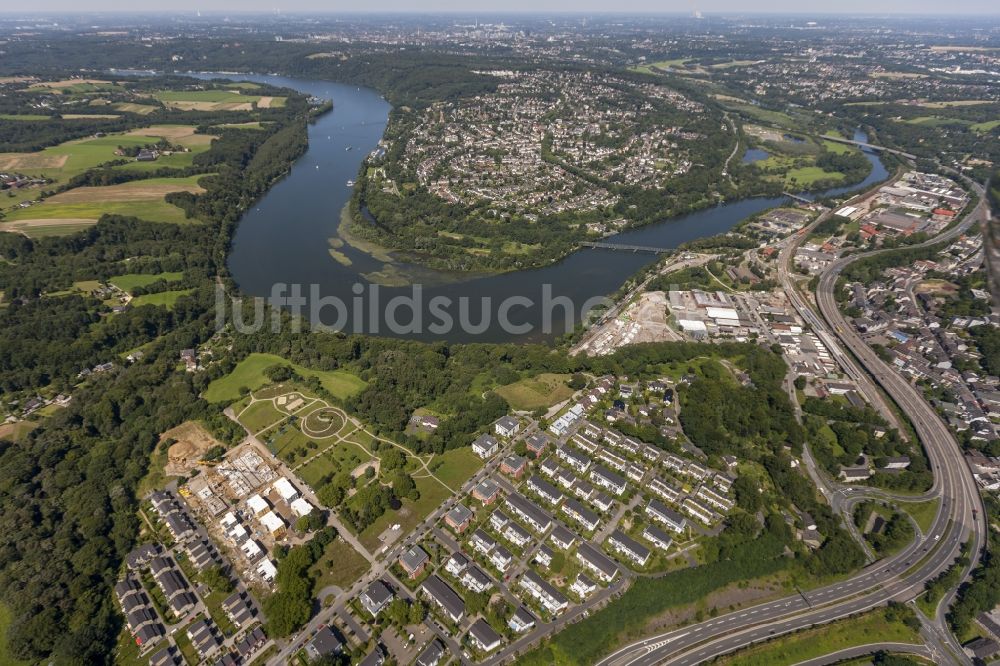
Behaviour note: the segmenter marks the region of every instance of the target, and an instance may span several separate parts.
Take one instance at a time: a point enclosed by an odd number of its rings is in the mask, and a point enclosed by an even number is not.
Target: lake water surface
[[[340,254],[340,262],[331,255],[330,239],[336,237],[342,211],[352,192],[346,181],[356,178],[363,159],[375,149],[384,131],[390,106],[376,91],[342,84],[269,75],[224,75],[291,88],[334,102],[334,110],[322,116],[309,128],[309,150],[295,164],[290,175],[273,187],[241,221],[234,238],[228,266],[239,287],[249,295],[271,297],[275,284],[300,285],[303,297],[315,290],[310,305],[338,301],[347,305],[346,312],[330,304],[318,313],[324,323],[343,330],[435,340],[494,342],[540,340],[559,334],[580,319],[582,306],[590,299],[613,293],[631,275],[656,259],[656,255],[599,249],[582,249],[547,267],[479,277],[459,276],[393,261],[392,266],[348,245],[335,248]],[[609,243],[673,248],[685,242],[727,231],[746,217],[785,202],[785,198],[754,198],[732,202],[606,238]],[[420,288],[376,286],[369,277],[388,269],[415,276]],[[865,184],[837,189],[847,191],[884,179],[887,173],[875,154],[866,154],[874,167]],[[444,323],[433,303],[446,302],[452,321],[466,320],[465,325],[431,327],[432,323]],[[417,317],[405,302],[390,300],[397,296],[418,299]],[[501,307],[506,302],[506,318],[516,329],[498,324]],[[408,326],[391,326],[394,321]]]

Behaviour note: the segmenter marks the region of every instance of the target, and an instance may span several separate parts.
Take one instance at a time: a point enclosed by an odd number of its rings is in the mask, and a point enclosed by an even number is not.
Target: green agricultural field
[[[165,272],[157,274],[129,274],[113,277],[107,281],[123,291],[131,293],[136,287],[144,287],[160,280],[164,280],[168,282],[175,282],[183,278],[183,272]]]
[[[14,222],[8,223],[0,222],[0,232],[6,232],[21,233],[32,238],[39,238],[70,235],[91,227],[95,224],[94,220],[68,221],[64,223],[38,225],[27,222]]]
[[[966,126],[971,125],[971,121],[960,119],[937,116],[920,116],[902,121],[908,124],[930,127],[953,126]]]
[[[532,410],[542,407],[548,407],[569,398],[574,392],[565,384],[571,376],[562,374],[543,373],[535,377],[527,378],[500,388],[496,389],[496,393],[503,397],[515,410]]]
[[[32,114],[0,114],[0,120],[23,121],[42,121],[51,119],[51,116]]]
[[[129,103],[116,103],[111,106],[114,110],[141,115],[147,115],[156,111],[159,107],[147,104]]]
[[[72,220],[75,224],[89,220],[97,221],[104,213],[138,217],[151,221],[181,224],[197,222],[186,217],[183,210],[165,201],[166,193],[183,191],[196,192],[204,191],[197,183],[205,175],[197,175],[184,178],[155,178],[101,187],[80,187],[52,196],[36,205],[8,212],[6,222],[26,222],[36,220]]]
[[[173,102],[207,102],[220,103],[256,101],[260,97],[253,95],[244,95],[237,91],[221,90],[163,91],[158,91],[153,94],[154,98],[164,103]]]
[[[276,355],[255,353],[242,360],[229,375],[213,381],[203,395],[208,402],[229,402],[237,400],[240,396],[239,390],[242,386],[254,391],[271,382],[263,372],[268,368],[275,365],[290,365],[302,376],[317,376],[322,386],[337,398],[344,399],[361,391],[367,384],[355,375],[344,370],[324,371],[311,370],[290,362]]]
[[[168,309],[172,309],[176,302],[180,297],[190,295],[195,289],[184,289],[186,290],[167,291],[135,297],[131,302],[132,306],[152,305],[165,307]]]

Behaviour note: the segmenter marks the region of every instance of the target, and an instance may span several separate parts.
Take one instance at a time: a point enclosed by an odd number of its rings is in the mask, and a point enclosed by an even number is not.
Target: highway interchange
[[[833,262],[820,277],[816,300],[823,319],[817,318],[788,283],[786,289],[811,316],[806,319],[828,345],[834,355],[848,365],[850,374],[857,372],[867,395],[873,390],[872,380],[895,402],[910,421],[927,454],[936,479],[930,495],[942,497],[939,510],[929,530],[896,555],[867,566],[850,579],[741,610],[638,641],[611,654],[599,663],[603,666],[649,666],[653,664],[696,664],[768,638],[829,622],[880,606],[890,601],[908,602],[923,592],[925,583],[946,569],[957,559],[964,541],[971,540],[971,564],[963,574],[963,580],[975,565],[986,534],[985,516],[977,488],[954,437],[932,407],[902,376],[890,369],[850,327],[837,307],[834,291],[839,276],[850,263],[881,251],[850,255]],[[926,243],[934,244],[953,239],[986,218],[988,212],[982,187],[969,182],[981,199],[978,205],[957,226]],[[969,663],[942,622],[941,611],[954,596],[954,590],[940,602],[937,617],[932,619],[938,637],[947,643],[947,652],[937,656],[955,663]],[[828,217],[827,213],[787,242],[781,253],[781,272],[787,276],[787,262],[810,230]]]

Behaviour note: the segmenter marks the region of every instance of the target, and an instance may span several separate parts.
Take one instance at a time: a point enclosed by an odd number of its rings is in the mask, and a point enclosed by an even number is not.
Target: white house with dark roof
[[[549,538],[554,545],[561,550],[567,550],[571,548],[577,539],[576,535],[565,527],[558,524],[554,526]]]
[[[687,526],[687,520],[679,513],[667,507],[657,500],[650,500],[646,507],[646,512],[650,517],[659,522],[675,533],[682,534],[685,530]]]
[[[577,559],[585,568],[589,570],[602,582],[608,583],[615,579],[619,572],[618,565],[612,560],[587,542],[582,542],[578,548],[576,555]]]
[[[506,415],[497,420],[494,425],[495,433],[499,436],[506,438],[514,437],[520,431],[520,424],[518,420],[510,415]]]
[[[650,555],[649,549],[639,543],[624,533],[620,530],[615,530],[608,538],[607,542],[612,549],[624,556],[640,567],[644,566],[648,563]]]
[[[519,586],[523,589],[543,607],[550,615],[557,615],[565,610],[569,604],[569,600],[560,592],[531,569],[527,569],[519,581]]]
[[[479,650],[487,653],[499,648],[502,642],[502,638],[490,625],[480,618],[475,621],[470,627],[468,633],[469,641]]]
[[[556,456],[563,461],[569,466],[581,474],[586,472],[589,468],[591,464],[591,460],[586,456],[566,446],[556,448]]]
[[[552,505],[557,505],[563,500],[563,494],[554,486],[540,477],[535,475],[530,477],[527,483],[527,487],[533,492],[540,496],[543,500]]]
[[[654,525],[647,525],[642,533],[643,538],[662,550],[667,552],[672,544],[672,538],[663,531]]]
[[[484,460],[490,458],[498,452],[500,447],[499,442],[492,436],[488,434],[482,434],[472,444],[472,449],[475,454]]]
[[[623,495],[627,487],[627,481],[617,474],[599,465],[594,467],[590,475],[590,480],[596,485],[605,489],[618,496]]]

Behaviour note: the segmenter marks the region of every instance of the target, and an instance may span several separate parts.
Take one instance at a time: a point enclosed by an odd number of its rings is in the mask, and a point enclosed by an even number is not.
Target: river
[[[578,322],[588,301],[615,292],[625,280],[656,259],[656,255],[599,249],[582,249],[547,267],[479,277],[459,276],[393,261],[391,266],[347,244],[336,248],[339,262],[330,252],[342,211],[352,193],[347,181],[356,177],[362,160],[378,146],[391,106],[374,90],[329,82],[264,75],[224,75],[291,88],[334,102],[334,108],[309,127],[309,150],[295,163],[289,176],[277,184],[242,218],[234,238],[228,266],[240,289],[252,296],[273,297],[275,285],[298,285],[309,304],[299,311],[308,318],[342,330],[432,340],[495,342],[544,340],[565,332],[567,322]],[[785,202],[785,198],[753,198],[731,202],[609,237],[606,242],[672,248],[682,243],[727,231],[748,216]],[[414,276],[417,288],[378,286],[365,277],[388,270]],[[829,190],[818,197],[853,190],[886,178],[886,170],[876,155],[866,153],[874,168],[863,184]]]

